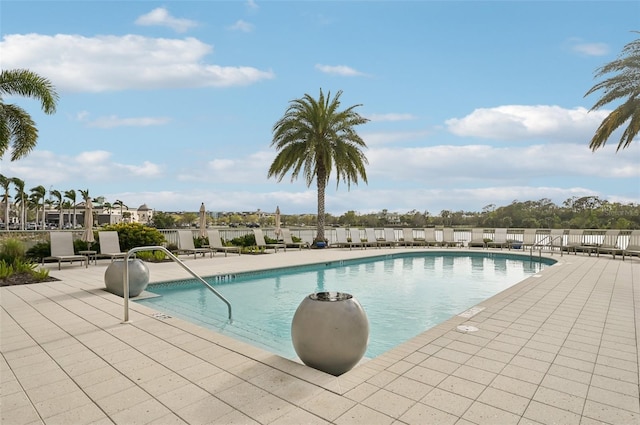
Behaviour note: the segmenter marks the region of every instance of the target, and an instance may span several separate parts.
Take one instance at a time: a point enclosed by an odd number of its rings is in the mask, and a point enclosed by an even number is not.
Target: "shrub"
[[[163,251],[156,250],[154,251],[140,251],[135,254],[140,259],[144,261],[151,262],[161,262],[167,259],[166,253]]]
[[[155,228],[137,223],[121,223],[117,224],[104,226],[104,231],[117,231],[120,243],[120,247],[122,251],[127,251],[133,248],[143,246],[160,246],[167,241],[166,240],[160,231]]]
[[[0,260],[4,260],[9,264],[13,264],[17,260],[25,258],[25,249],[24,245],[20,240],[13,238],[8,238],[3,241],[0,247]]]
[[[246,247],[256,246],[255,236],[252,232],[243,236],[232,239],[232,244],[237,246]]]
[[[50,242],[41,242],[36,244],[30,248],[26,252],[26,258],[39,262],[44,258],[50,255],[51,251]]]

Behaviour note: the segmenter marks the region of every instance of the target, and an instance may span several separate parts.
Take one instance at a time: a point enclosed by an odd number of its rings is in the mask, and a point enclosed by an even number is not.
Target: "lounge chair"
[[[358,228],[350,228],[349,231],[350,240],[349,245],[350,243],[350,248],[353,247],[360,247],[364,249],[367,248],[365,244],[362,240],[360,236],[360,229]]]
[[[73,265],[73,261],[80,261],[81,265],[84,261],[85,267],[88,267],[88,257],[84,255],[75,254],[74,249],[72,234],[71,232],[50,232],[51,256],[43,258],[43,265],[45,260],[49,259],[58,261],[58,269],[61,270],[61,262],[69,262]]]
[[[273,249],[276,254],[281,247],[286,252],[286,245],[283,243],[266,243],[262,229],[258,228],[253,228],[253,232],[255,237],[256,245],[258,248],[265,249]]]
[[[441,241],[442,246],[448,247],[452,246],[454,247],[458,247],[462,245],[462,242],[455,240],[454,233],[454,229],[452,228],[446,227],[442,229],[443,233],[443,238],[442,243]]]
[[[532,247],[536,245],[537,241],[537,228],[530,229],[530,228],[524,229],[523,236],[523,242],[517,241],[512,241],[509,248],[513,248],[520,245],[523,250],[528,247]]]
[[[440,246],[441,242],[437,240],[436,236],[435,235],[435,228],[424,228],[424,239],[423,241],[425,246]]]
[[[305,248],[310,248],[310,244],[306,242],[302,241],[298,242],[293,241],[290,229],[286,228],[281,228],[282,241],[286,246],[288,248],[299,248],[300,250],[304,247]]]
[[[384,240],[380,241],[379,242],[381,246],[396,247],[398,244],[398,239],[397,241],[395,230],[392,228],[384,228]]]
[[[354,243],[353,241],[349,241],[347,237],[346,229],[339,227],[335,229],[336,233],[336,241],[330,244],[329,247],[344,248],[349,247],[350,249],[354,246],[361,246],[360,240],[358,237],[358,243]]]
[[[211,258],[213,256],[213,252],[211,249],[202,247],[203,248],[196,248],[194,242],[193,234],[191,230],[178,230],[178,243],[179,241],[178,253],[194,254],[194,259],[196,259],[198,254],[202,254],[203,256],[207,253],[209,253]]]
[[[225,258],[228,252],[237,252],[240,256],[241,252],[241,247],[235,246],[227,246],[223,245],[220,234],[218,229],[211,229],[207,231],[209,243],[210,244],[206,247],[212,251],[212,255],[215,255],[215,252],[224,252]]]
[[[622,258],[624,262],[625,256],[631,256],[635,255],[640,257],[640,230],[633,230],[629,238],[628,243],[622,253]]]
[[[562,250],[568,252],[566,253],[574,252],[574,254],[577,254],[577,248],[584,245],[583,239],[584,237],[584,230],[578,229],[570,229],[568,234],[567,241],[561,249]]]
[[[623,250],[620,245],[620,230],[607,230],[605,233],[604,238],[601,244],[597,246],[596,251],[597,256],[599,257],[601,253],[606,254],[611,254],[615,260],[616,253],[617,254],[622,256]]]
[[[537,245],[543,246],[547,248],[552,251],[556,249],[561,250],[564,245],[564,237],[565,229],[551,229],[549,235],[542,239],[542,241]]]
[[[124,259],[128,253],[122,252],[120,246],[119,241],[119,237],[117,231],[99,231],[98,234],[100,250],[99,257],[106,257],[110,258],[113,263],[114,259],[120,258]]]
[[[494,235],[493,240],[487,242],[487,248],[499,248],[501,249],[506,247],[510,247],[510,243],[507,239],[507,228],[495,228],[494,231]]]
[[[373,228],[365,228],[365,230],[366,242],[361,240],[365,248],[368,246],[372,247],[376,247],[380,248],[381,246],[381,242],[379,242],[375,234],[375,229]]]
[[[484,229],[482,228],[473,228],[471,232],[471,239],[468,243],[468,248],[477,247],[485,248],[488,246],[487,245],[484,239]]]
[[[403,238],[400,242],[399,240],[399,245],[407,247],[408,246],[424,246],[426,242],[422,241],[419,241],[414,238],[413,233],[414,230],[411,228],[403,228]]]

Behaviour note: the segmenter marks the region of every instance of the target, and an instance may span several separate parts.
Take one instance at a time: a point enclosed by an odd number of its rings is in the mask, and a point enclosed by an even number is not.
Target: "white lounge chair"
[[[398,239],[397,241],[395,230],[392,228],[384,228],[384,239],[383,241],[379,241],[382,246],[396,247],[398,244]]]
[[[354,246],[361,246],[361,243],[359,237],[357,239],[357,243],[353,241],[349,241],[347,237],[347,233],[345,228],[339,227],[335,229],[336,233],[336,241],[331,243],[329,247],[344,248],[349,247],[350,249]],[[355,233],[356,229],[351,230]],[[358,232],[359,234],[359,229]]]
[[[452,246],[454,247],[458,247],[462,245],[462,242],[460,241],[455,240],[454,232],[454,228],[446,227],[442,229],[443,233],[443,239],[441,243],[444,246],[448,247]]]
[[[418,246],[425,245],[424,241],[420,241],[415,239],[413,235],[413,228],[403,228],[403,237],[401,241],[399,241],[399,245],[407,247],[409,246],[413,247],[414,246]]]
[[[365,248],[368,246],[381,248],[380,247],[381,245],[376,236],[374,228],[365,228],[365,230],[366,242],[361,240],[362,243]]]
[[[290,229],[286,228],[281,228],[282,242],[289,248],[299,248],[300,250],[304,247],[305,248],[310,248],[310,244],[304,241],[298,242],[294,242],[291,233]]]
[[[440,246],[441,242],[437,240],[435,233],[435,228],[430,227],[428,228],[424,228],[424,245],[427,246]]]
[[[241,252],[241,247],[235,246],[229,246],[223,245],[219,230],[217,229],[211,229],[207,231],[209,243],[208,248],[212,251],[212,255],[215,255],[215,252],[224,252],[226,258],[228,252],[237,252],[240,256]]]
[[[517,241],[511,242],[510,248],[520,245],[523,250],[529,247],[533,247],[537,242],[537,228],[528,228],[524,229],[523,236],[523,242]]]
[[[635,255],[640,257],[640,230],[633,230],[629,238],[628,243],[622,253],[622,258],[624,262],[625,256],[631,256]]]
[[[468,248],[477,247],[486,248],[487,244],[484,239],[484,229],[482,228],[473,228],[471,231],[471,238],[469,242],[468,243]]]
[[[119,241],[119,237],[117,231],[98,231],[98,236],[100,249],[100,253],[96,256],[102,257],[106,257],[110,258],[112,262],[117,258],[121,258],[124,259],[127,253],[121,251]]]
[[[563,245],[562,250],[568,252],[566,253],[574,252],[574,254],[577,254],[578,247],[584,246],[584,230],[580,229],[570,229],[567,238],[567,242]]]
[[[617,254],[622,256],[623,250],[620,244],[620,230],[607,230],[605,233],[604,238],[601,244],[597,246],[596,251],[598,257],[601,253],[606,254],[611,254],[615,260],[616,253]]]
[[[73,242],[72,233],[64,231],[62,232],[50,232],[50,236],[51,256],[43,258],[43,264],[46,259],[58,260],[58,268],[60,271],[62,262],[70,262],[71,264],[75,261],[80,261],[81,265],[84,261],[85,267],[88,267],[88,258],[84,255],[75,254]]]
[[[211,258],[213,255],[213,251],[208,248],[196,248],[194,242],[193,234],[191,230],[178,230],[178,240],[179,244],[178,249],[178,253],[194,254],[194,259],[196,259],[198,254],[202,254],[203,256],[207,253],[209,253]]]
[[[283,243],[266,243],[262,229],[254,228],[253,231],[255,238],[257,247],[263,249],[273,249],[276,254],[281,247],[286,252],[286,245]]]
[[[510,247],[510,244],[507,239],[507,228],[495,228],[494,231],[494,236],[492,241],[487,242],[487,248],[499,248],[501,249],[505,247]]]

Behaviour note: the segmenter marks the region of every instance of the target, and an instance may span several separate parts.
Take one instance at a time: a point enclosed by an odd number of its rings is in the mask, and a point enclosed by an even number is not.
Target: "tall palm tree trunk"
[[[325,186],[326,188],[325,180],[318,177],[318,218],[316,232],[316,241],[323,242],[325,241],[324,232],[324,219],[325,217],[324,208]]]

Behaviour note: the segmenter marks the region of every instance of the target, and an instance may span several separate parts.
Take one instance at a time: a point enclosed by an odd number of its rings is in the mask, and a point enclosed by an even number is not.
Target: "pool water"
[[[350,293],[361,303],[368,317],[370,325],[370,342],[365,357],[373,358],[519,282],[552,264],[554,260],[534,259],[505,254],[481,253],[426,253],[422,252],[391,255],[360,260],[339,261],[317,265],[249,273],[230,276],[204,278],[232,304],[233,320],[229,323],[227,306],[199,282],[192,280],[150,285],[146,290],[161,296],[137,301],[157,310],[198,324],[288,358],[296,358],[290,335],[291,321],[298,306],[305,296],[315,292],[333,291]]]

